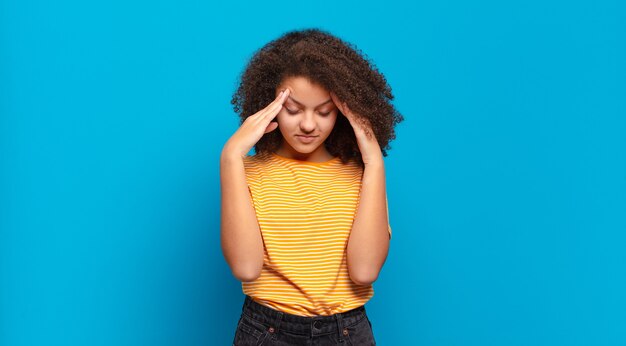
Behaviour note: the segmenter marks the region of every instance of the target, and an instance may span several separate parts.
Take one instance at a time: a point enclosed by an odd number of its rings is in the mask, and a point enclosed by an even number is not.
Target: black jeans
[[[242,314],[237,326],[233,344],[235,346],[261,345],[288,346],[304,345],[311,346],[334,345],[367,346],[376,345],[373,334],[371,324],[366,314],[364,305],[349,311],[328,316],[317,316],[311,317],[294,315],[276,310],[257,303],[250,297],[246,295],[242,309]]]

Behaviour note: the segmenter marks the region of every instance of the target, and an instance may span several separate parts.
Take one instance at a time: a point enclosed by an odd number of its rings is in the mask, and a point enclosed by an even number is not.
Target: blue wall
[[[438,1],[431,4],[386,1],[381,3],[285,2],[259,4],[162,1],[59,1],[3,0],[0,9],[0,345],[230,345],[243,301],[240,283],[233,278],[219,251],[219,156],[222,145],[239,126],[229,102],[241,70],[254,51],[286,31],[306,27],[324,28],[359,46],[387,77],[396,97],[395,104],[405,116],[386,160],[390,219],[394,234],[387,263],[375,285],[375,297],[366,305],[379,345],[626,345],[626,18],[626,8],[621,1]]]

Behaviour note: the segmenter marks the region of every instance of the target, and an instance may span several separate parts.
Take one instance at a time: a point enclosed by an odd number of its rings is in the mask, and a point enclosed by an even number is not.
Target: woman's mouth
[[[296,135],[297,138],[303,143],[308,144],[314,141],[317,136],[310,136]]]

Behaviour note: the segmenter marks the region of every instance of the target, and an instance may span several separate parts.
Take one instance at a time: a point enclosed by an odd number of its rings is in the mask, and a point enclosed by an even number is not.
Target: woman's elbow
[[[261,269],[263,269],[263,260],[258,261],[258,260],[247,259],[245,260],[242,259],[231,262],[230,266],[230,270],[233,274],[236,279],[242,282],[249,282],[253,281],[257,279],[261,276]]]
[[[373,271],[362,271],[358,272],[352,272],[350,273],[350,277],[353,282],[358,285],[370,285],[374,282],[375,282],[378,276],[378,273]]]
[[[244,267],[246,266],[241,266],[232,269],[232,273],[234,277],[238,280],[242,282],[250,282],[254,281],[260,277],[261,273],[261,268],[256,266],[252,267],[253,266]]]

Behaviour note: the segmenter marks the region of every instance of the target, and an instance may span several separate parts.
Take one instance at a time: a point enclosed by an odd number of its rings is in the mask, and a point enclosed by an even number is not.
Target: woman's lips
[[[297,138],[302,142],[306,144],[308,144],[314,141],[317,136],[310,136],[296,135]]]

